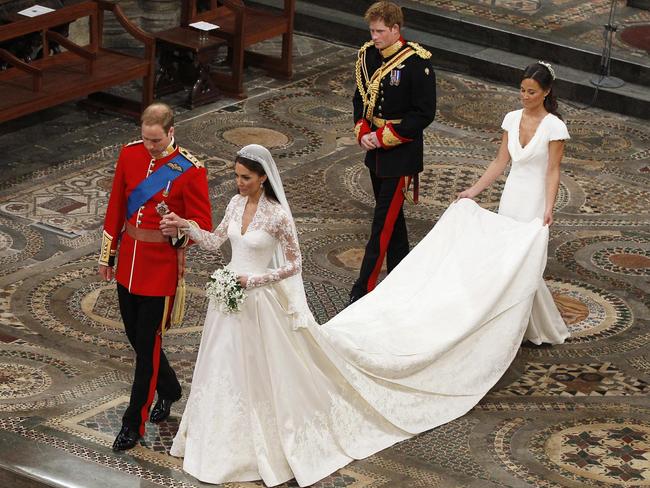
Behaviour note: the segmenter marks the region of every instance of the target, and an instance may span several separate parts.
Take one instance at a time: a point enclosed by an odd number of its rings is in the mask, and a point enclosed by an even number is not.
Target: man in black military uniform
[[[401,36],[403,17],[401,8],[392,2],[380,1],[370,6],[364,17],[369,25],[372,40],[363,45],[359,51],[356,66],[356,89],[353,100],[356,139],[366,152],[365,163],[369,170],[376,202],[370,236],[361,266],[360,274],[350,293],[350,304],[374,289],[385,256],[389,273],[409,252],[408,236],[402,206],[409,187],[413,185],[413,200],[417,201],[418,175],[423,169],[423,130],[434,120],[436,105],[435,75],[430,61],[431,53],[415,43],[407,43]]]

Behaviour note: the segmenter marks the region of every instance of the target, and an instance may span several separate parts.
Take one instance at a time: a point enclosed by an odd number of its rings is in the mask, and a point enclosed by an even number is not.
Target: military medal
[[[393,86],[399,86],[401,77],[401,72],[399,69],[395,69],[390,71],[390,85]]]

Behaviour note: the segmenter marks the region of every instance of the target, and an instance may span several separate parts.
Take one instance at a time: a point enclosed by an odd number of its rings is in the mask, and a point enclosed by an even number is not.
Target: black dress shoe
[[[171,406],[173,402],[172,400],[162,399],[158,399],[155,405],[151,411],[149,418],[151,422],[156,423],[162,422],[168,418],[170,414]]]
[[[349,298],[348,302],[346,306],[350,306],[351,305],[358,300],[364,296],[365,295],[360,295],[352,293],[351,293],[349,297]]]
[[[140,438],[139,432],[123,425],[115,440],[112,447],[113,451],[122,451],[130,449],[136,446]]]

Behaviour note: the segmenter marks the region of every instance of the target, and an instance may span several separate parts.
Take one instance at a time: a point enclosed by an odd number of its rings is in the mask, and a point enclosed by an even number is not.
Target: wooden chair
[[[205,9],[199,8],[199,0],[183,0],[181,16],[181,23],[184,27],[195,21],[204,21],[217,24],[220,28],[210,32],[211,35],[224,39],[228,42],[229,53],[228,60],[231,66],[231,74],[213,73],[214,81],[221,90],[239,97],[245,96],[243,85],[243,73],[244,63],[261,67],[274,76],[284,78],[292,78],[292,46],[295,0],[283,0],[283,10],[260,9],[247,6],[240,0],[204,0]],[[275,57],[245,50],[252,45],[282,35],[281,57]]]

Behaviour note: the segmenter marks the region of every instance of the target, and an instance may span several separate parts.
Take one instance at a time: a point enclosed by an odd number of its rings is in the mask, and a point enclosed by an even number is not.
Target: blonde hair
[[[379,1],[370,6],[365,13],[364,18],[368,24],[373,21],[382,20],[387,27],[391,28],[395,25],[399,25],[400,29],[404,26],[404,16],[401,7],[394,3],[389,1]]]
[[[140,119],[142,124],[150,126],[155,125],[161,125],[165,132],[169,132],[170,128],[174,125],[174,116],[172,108],[167,104],[160,102],[154,102],[145,109],[142,114]]]

